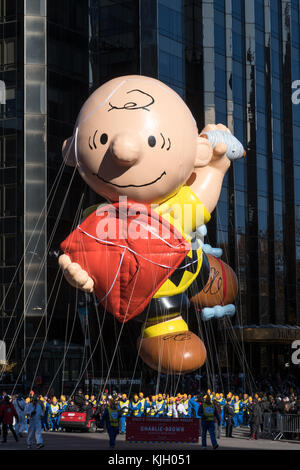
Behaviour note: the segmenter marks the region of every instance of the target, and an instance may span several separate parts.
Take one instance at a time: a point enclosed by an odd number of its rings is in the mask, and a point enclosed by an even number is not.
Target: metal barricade
[[[300,433],[300,414],[291,414],[269,413],[264,413],[263,418],[263,427],[264,433],[272,435],[273,440],[279,440],[285,435],[283,434],[293,433],[295,434]]]

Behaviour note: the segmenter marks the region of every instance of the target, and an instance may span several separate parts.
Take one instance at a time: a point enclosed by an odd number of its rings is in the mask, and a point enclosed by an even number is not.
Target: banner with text
[[[183,442],[198,442],[199,432],[199,419],[189,418],[142,418],[128,417],[126,420],[126,440],[136,442],[141,441],[146,442],[144,441]]]

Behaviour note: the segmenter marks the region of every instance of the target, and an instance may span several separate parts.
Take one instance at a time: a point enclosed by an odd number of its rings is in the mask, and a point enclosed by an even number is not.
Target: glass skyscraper
[[[223,248],[223,258],[235,271],[239,280],[236,317],[200,325],[204,335],[215,344],[212,356],[218,358],[221,369],[229,366],[238,373],[247,363],[253,372],[276,371],[291,359],[291,342],[300,337],[300,203],[300,104],[292,101],[295,84],[300,78],[300,0],[84,0],[80,1],[2,0],[0,4],[1,79],[7,84],[7,103],[1,106],[0,133],[0,303],[21,259],[25,271],[13,279],[12,296],[8,296],[0,315],[2,336],[18,298],[18,312],[11,323],[16,328],[25,308],[31,319],[41,317],[37,307],[43,309],[50,336],[63,339],[66,305],[74,306],[74,290],[62,282],[56,303],[50,299],[53,286],[58,286],[56,260],[48,256],[42,271],[32,260],[35,252],[42,258],[47,250],[53,250],[69,232],[83,193],[85,206],[98,199],[90,195],[78,177],[65,169],[53,206],[49,208],[50,192],[61,165],[60,149],[62,141],[71,134],[77,113],[90,92],[109,79],[122,75],[141,74],[157,78],[169,85],[184,99],[194,115],[199,131],[208,123],[224,123],[243,144],[247,152],[246,158],[234,162],[225,178],[219,203],[208,225],[208,243]],[[72,192],[69,196],[53,240],[51,236],[67,186],[72,179]],[[110,330],[117,336],[119,326],[109,317],[100,353],[109,347]],[[135,364],[135,348],[121,339],[121,352],[118,359],[122,364],[122,347],[126,349],[128,370]],[[31,231],[39,223],[41,236],[35,241]],[[40,280],[38,291],[31,293],[31,284],[36,277]],[[24,247],[31,243],[39,249],[30,249],[23,260]],[[52,310],[55,329],[48,328]],[[24,281],[24,292],[18,296]],[[38,37],[38,47],[32,43]]]
[[[233,341],[243,338],[243,351],[252,370],[261,371],[263,367],[277,369],[290,359],[292,340],[300,337],[299,256],[299,162],[298,151],[300,135],[299,122],[300,106],[292,103],[292,83],[300,78],[299,0],[293,0],[176,0],[104,1],[90,0],[90,8],[92,12],[91,33],[93,47],[91,51],[92,67],[91,82],[94,88],[113,76],[138,73],[156,77],[170,86],[180,94],[194,114],[199,130],[207,123],[224,123],[243,144],[247,152],[246,159],[236,161],[226,176],[218,206],[208,226],[208,240],[212,245],[223,247],[223,259],[229,263],[238,275],[239,283],[236,318],[232,320],[234,334]],[[226,320],[215,322],[211,331],[228,350],[229,324]],[[241,365],[232,350],[231,363],[237,370]]]

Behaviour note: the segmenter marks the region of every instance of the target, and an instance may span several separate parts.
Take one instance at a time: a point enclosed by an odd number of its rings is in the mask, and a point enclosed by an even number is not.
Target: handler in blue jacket
[[[215,434],[215,418],[220,426],[220,417],[218,412],[216,408],[213,404],[209,395],[206,395],[204,402],[199,406],[198,415],[201,419],[202,431],[202,447],[205,448],[207,447],[207,440],[206,442],[207,431],[209,431],[210,436],[213,448],[213,449],[217,449],[218,445]]]

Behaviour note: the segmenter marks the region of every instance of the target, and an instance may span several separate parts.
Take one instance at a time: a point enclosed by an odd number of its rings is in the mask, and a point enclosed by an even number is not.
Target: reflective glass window
[[[225,12],[225,0],[214,0],[214,5],[215,9],[222,11],[220,12]]]
[[[215,104],[216,122],[218,123],[222,123],[226,125],[227,121],[227,103],[225,99],[219,98],[216,94],[215,99]]]
[[[255,0],[255,20],[256,28],[261,28],[259,29],[264,30],[264,1],[262,0]]]
[[[183,33],[183,15],[179,12],[174,10],[172,5],[172,9],[164,5],[160,4],[159,3],[158,8],[159,28],[160,34],[164,34],[167,36],[176,40],[182,41]]]
[[[293,137],[294,155],[294,161],[296,164],[300,164],[300,126],[293,126]],[[300,108],[300,105],[299,106]]]
[[[0,216],[3,217],[16,215],[17,205],[17,186],[15,185],[2,185],[0,188],[1,199],[0,200]]]
[[[233,41],[232,54],[232,58],[240,62],[242,62],[244,57],[244,47],[243,38],[242,34],[239,34],[235,32],[233,32]]]
[[[16,140],[16,136],[5,136],[0,139],[0,167],[9,167],[14,166],[16,165],[17,155]]]
[[[226,202],[220,201],[219,200],[217,207],[217,218],[218,228],[220,229],[227,230],[228,228],[228,216],[229,218],[228,211],[228,206]]]
[[[183,24],[184,20],[183,9],[183,1],[179,0],[174,3],[159,2],[158,7],[158,26],[159,30],[158,45],[158,78],[170,86],[184,98],[185,86],[185,54],[183,40],[184,42]]]
[[[215,52],[224,55],[226,55],[226,45],[225,24],[225,18],[224,14],[216,10],[215,9],[214,16],[214,40]]]
[[[0,5],[0,21],[3,22],[7,22],[15,19],[17,14],[17,0],[1,0]]]
[[[232,90],[235,103],[242,104],[244,103],[244,92],[243,81],[242,77],[240,77],[234,74],[232,80]]]
[[[16,236],[14,235],[5,235],[7,234],[1,236],[0,239],[0,243],[1,247],[0,256],[0,264],[3,266],[11,266],[16,265],[16,254],[17,250],[16,241]]]
[[[15,39],[7,39],[9,40],[4,40],[0,41],[0,62],[1,68],[7,70],[15,67],[16,57],[16,46]]]
[[[6,101],[5,105],[0,106],[3,108],[3,113],[2,117],[6,117],[8,118],[15,117],[16,115],[16,88],[7,88],[6,91]]]
[[[232,13],[233,17],[237,18],[241,18],[243,13],[243,2],[242,2],[239,0],[232,0]]]
[[[245,187],[246,179],[245,181],[246,173],[246,166],[242,160],[242,162],[238,161],[236,161],[233,168],[234,168],[234,179],[235,187],[239,189],[243,189]],[[240,193],[240,191],[237,192]]]

